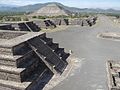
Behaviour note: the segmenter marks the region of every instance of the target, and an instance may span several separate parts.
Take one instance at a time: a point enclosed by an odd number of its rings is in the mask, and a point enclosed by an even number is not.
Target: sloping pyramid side
[[[52,5],[48,5],[40,9],[32,14],[32,15],[39,16],[57,16],[62,15],[69,16],[70,12],[71,11],[66,10],[60,6],[55,4],[50,4]]]

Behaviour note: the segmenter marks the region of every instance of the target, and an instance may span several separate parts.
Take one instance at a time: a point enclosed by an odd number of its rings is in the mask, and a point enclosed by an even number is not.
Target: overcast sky
[[[85,8],[111,8],[120,9],[120,0],[0,0],[0,4],[3,4],[16,5],[22,6],[30,4],[42,3],[51,2],[58,2],[68,6],[74,7]]]

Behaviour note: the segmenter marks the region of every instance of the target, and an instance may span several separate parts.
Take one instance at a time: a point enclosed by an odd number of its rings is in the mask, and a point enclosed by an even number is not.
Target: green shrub
[[[38,19],[46,19],[46,17],[44,16],[38,16]]]
[[[25,18],[24,16],[23,21],[29,21],[29,20],[26,16]]]
[[[32,16],[32,18],[37,18],[37,16]]]

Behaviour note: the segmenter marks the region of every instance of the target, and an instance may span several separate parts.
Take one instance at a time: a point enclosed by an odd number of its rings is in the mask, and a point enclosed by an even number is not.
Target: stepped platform
[[[41,90],[45,85],[51,79],[54,74],[61,74],[65,69],[68,64],[67,61],[68,56],[69,58],[69,53],[64,52],[64,48],[59,48],[59,45],[56,43],[54,43],[52,38],[47,38],[45,33],[41,32],[30,32],[12,31],[0,31],[0,88],[4,88],[4,90],[8,89],[9,90]]]
[[[32,21],[28,21],[24,22],[20,21],[21,22],[5,22],[5,24],[10,24],[11,26],[12,28],[10,28],[6,30],[13,30],[12,27],[13,29],[14,27],[14,31],[25,31],[36,32],[40,31],[40,28]],[[1,29],[4,30],[5,30],[5,29]]]
[[[14,30],[14,28],[10,25],[12,24],[0,24],[0,29],[3,30]]]
[[[39,28],[44,29],[52,29],[56,28],[56,26],[52,21],[48,20],[35,20],[34,22]]]
[[[109,90],[120,90],[120,61],[108,61],[107,64],[107,72],[108,80],[108,84]]]

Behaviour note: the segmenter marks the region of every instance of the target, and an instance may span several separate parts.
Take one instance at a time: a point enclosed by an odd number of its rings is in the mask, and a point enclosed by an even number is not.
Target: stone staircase
[[[19,23],[16,23],[12,24],[12,27],[16,28],[15,29],[15,30],[20,31],[30,31],[29,28],[24,24],[26,23],[21,23],[23,22]]]
[[[20,43],[14,46],[9,46],[0,45],[0,90],[41,90],[44,86],[44,84],[48,82],[53,75],[53,74],[60,73],[60,74],[63,72],[67,65],[68,64],[66,60],[69,55],[68,53],[65,53],[63,48],[59,48],[59,46],[57,43],[53,43],[53,41],[51,38],[47,38],[45,33],[41,35],[38,35],[25,41],[22,41],[22,43]],[[42,82],[45,81],[47,82]]]
[[[49,20],[46,20],[44,21],[47,27],[51,29],[57,28],[56,27],[56,26],[53,22]]]
[[[36,49],[36,52],[40,55],[44,57],[45,61],[47,61],[47,63],[53,66],[53,70],[54,68],[57,72],[62,73],[66,67],[67,65],[67,61],[61,59],[66,57],[65,56],[65,53],[66,55],[67,56],[68,56],[70,55],[64,52],[64,49],[63,48],[59,48],[57,44],[53,43],[51,38],[46,38],[45,36],[41,38],[40,37],[36,38],[33,40],[28,41],[29,45],[35,49]],[[57,67],[61,65],[62,65],[61,67]],[[55,49],[52,49],[53,48]]]
[[[11,28],[6,29],[8,30],[13,30],[13,29],[17,31],[25,31],[36,32],[40,31],[40,28],[34,23],[32,22],[34,21],[30,21],[26,22],[19,22],[9,23],[11,22],[7,23],[11,25]],[[2,30],[4,30],[3,28]],[[7,27],[6,26],[6,28],[7,28]]]
[[[35,23],[31,22],[26,22],[26,24],[30,27],[32,31],[36,32],[40,31],[40,29]]]
[[[52,21],[48,20],[38,20],[36,21],[33,22],[40,28],[45,29],[52,29],[56,28],[56,26]]]
[[[0,24],[0,29],[3,30],[14,30],[14,28],[10,25],[12,24]]]

